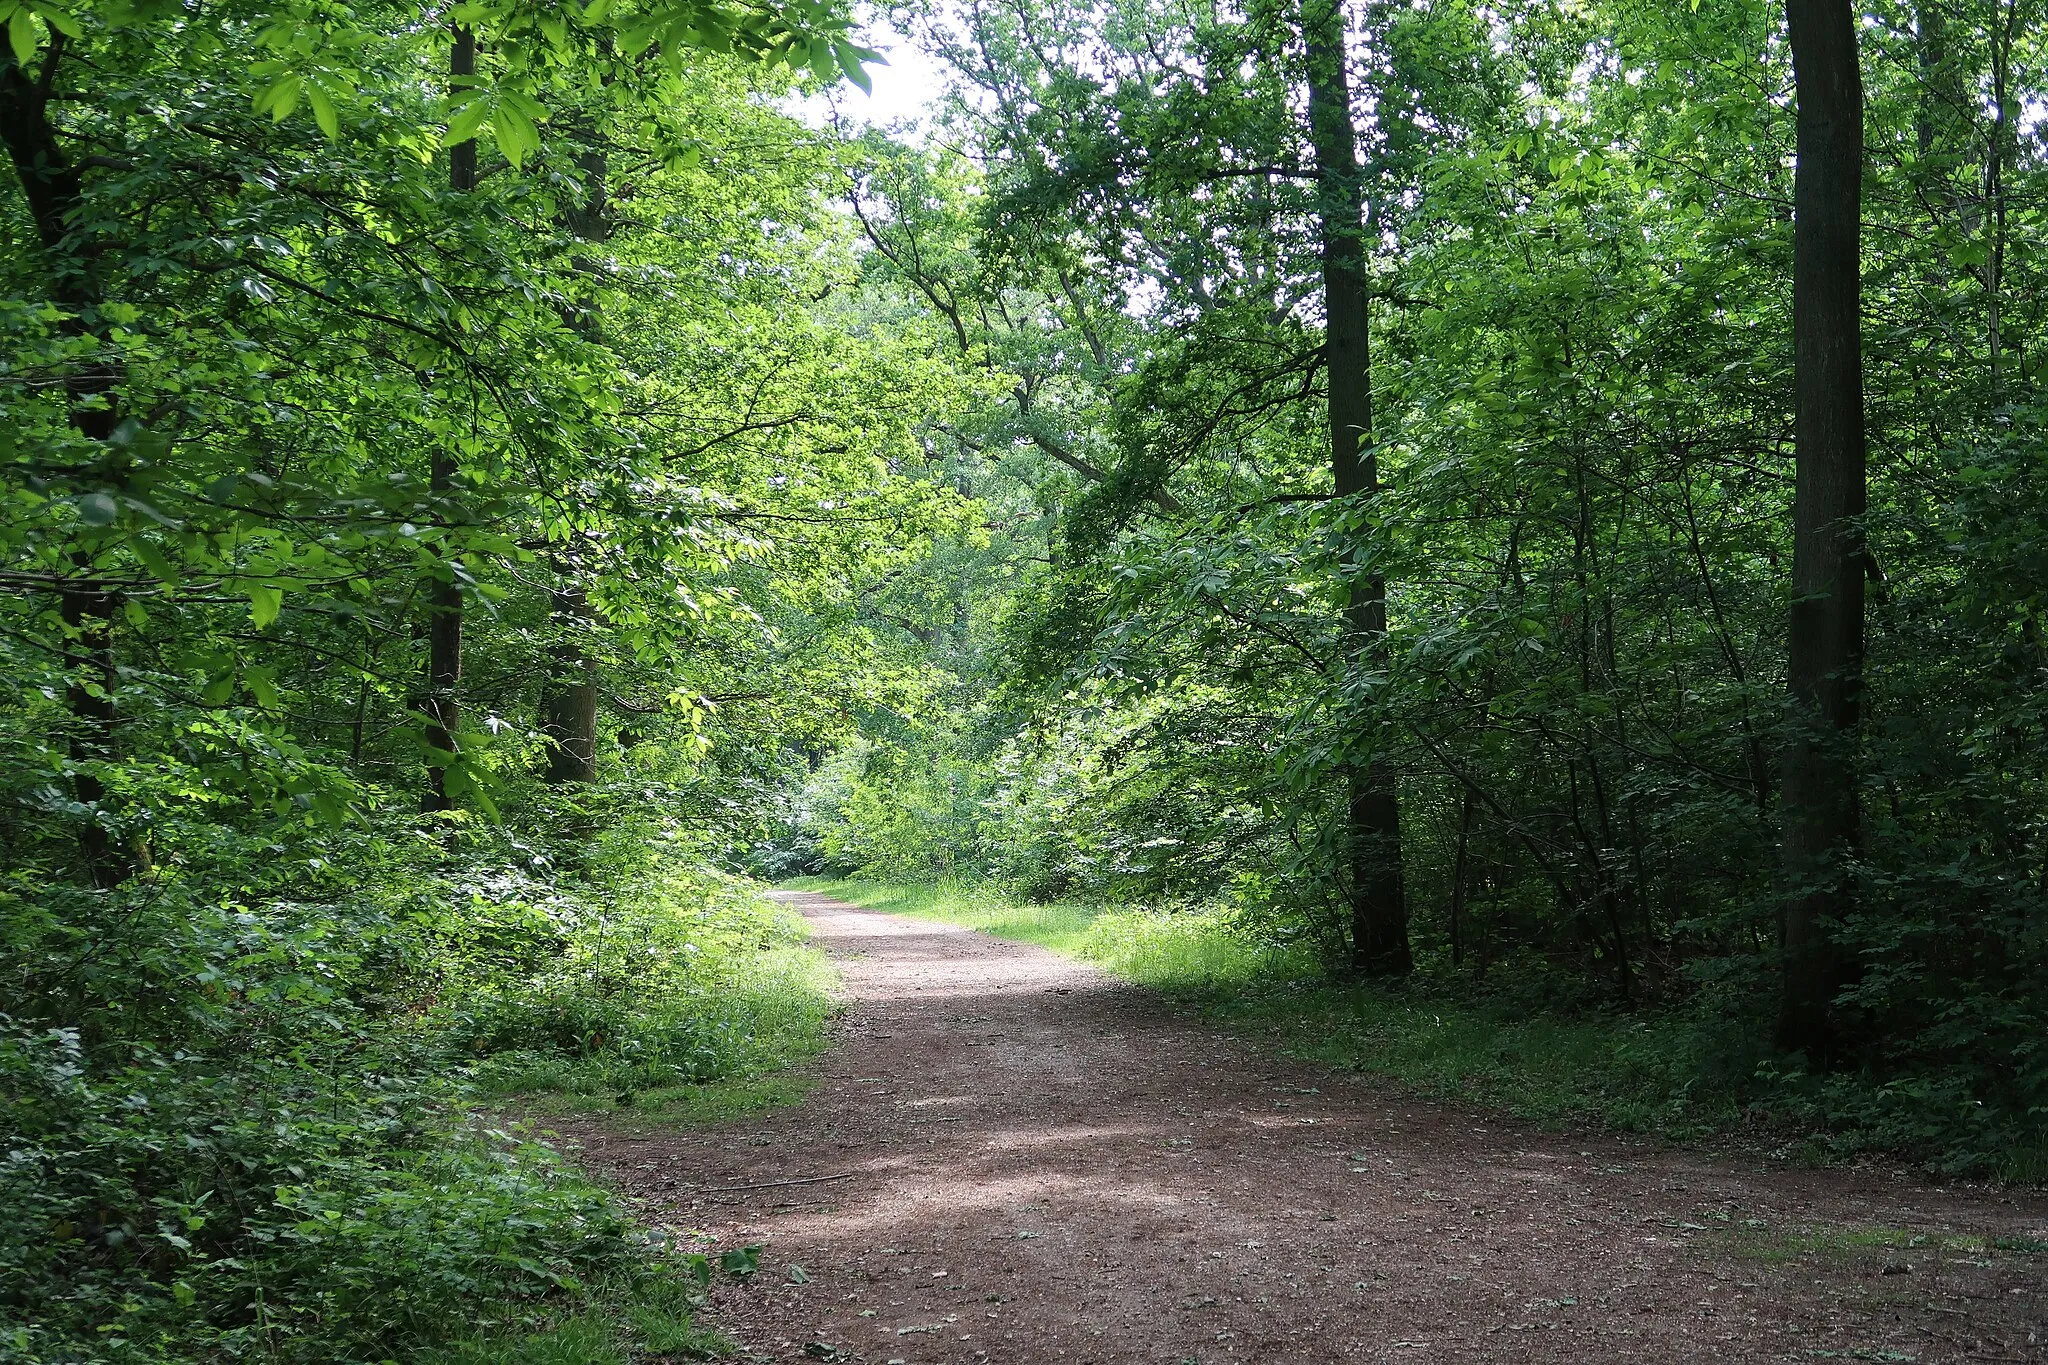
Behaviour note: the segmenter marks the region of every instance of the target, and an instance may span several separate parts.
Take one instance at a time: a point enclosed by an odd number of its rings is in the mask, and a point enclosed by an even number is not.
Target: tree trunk
[[[1475,822],[1475,806],[1473,794],[1468,786],[1462,793],[1448,910],[1448,923],[1452,966],[1463,966],[1464,956],[1464,909],[1467,898],[1467,880],[1470,844]]]
[[[1984,279],[1991,401],[1995,409],[2005,404],[2005,357],[2008,347],[2004,307],[2005,266],[2009,236],[2009,199],[2005,183],[2007,168],[2016,163],[2018,150],[2010,105],[2013,52],[2021,10],[2016,2],[2007,9],[2006,21],[1991,34],[1992,118],[1987,140],[1984,179],[1985,214],[1990,237]]]
[[[460,714],[458,693],[462,666],[464,604],[458,579],[444,549],[444,576],[437,576],[429,595],[429,649],[426,709],[428,724],[424,739],[430,751],[422,810],[431,813],[452,808],[447,768],[457,751]],[[429,489],[437,518],[446,519],[449,514],[458,464],[451,452],[437,451],[432,459]],[[450,64],[451,88],[460,90],[475,73],[476,47],[473,30],[458,26],[453,35]],[[472,192],[476,183],[476,144],[473,138],[450,146],[450,186],[457,193]]]
[[[1317,161],[1318,216],[1322,243],[1331,462],[1336,499],[1370,498],[1378,489],[1376,458],[1371,448],[1372,414],[1364,204],[1345,64],[1344,23],[1339,0],[1305,0],[1302,17],[1307,56],[1309,114]],[[1382,761],[1348,767],[1348,874],[1352,911],[1352,969],[1362,975],[1395,975],[1411,969],[1397,799],[1389,764]],[[1347,551],[1345,627],[1354,668],[1383,667],[1387,656],[1386,588],[1381,575],[1356,573],[1353,552]]]
[[[594,618],[586,591],[567,582],[571,569],[558,563],[555,569],[566,585],[551,593],[551,616],[555,638],[541,703],[543,732],[549,743],[546,779],[554,785],[595,781],[599,690],[596,662],[582,642]],[[593,144],[576,159],[587,180],[583,202],[572,204],[563,214],[564,225],[580,242],[604,242],[610,235],[608,204],[608,156],[593,130],[585,129]],[[595,289],[564,318],[565,324],[587,340],[597,340],[601,331]],[[596,262],[580,256],[571,263],[578,272],[595,272]]]
[[[1783,863],[1788,892],[1783,924],[1783,996],[1777,1032],[1779,1044],[1828,1066],[1841,1056],[1848,1040],[1834,999],[1852,977],[1835,932],[1854,900],[1849,866],[1859,844],[1858,772],[1865,560],[1860,521],[1866,507],[1866,457],[1860,347],[1860,196],[1863,155],[1862,94],[1853,9],[1847,0],[1787,0],[1797,102],[1794,294],[1796,373],[1796,480],[1788,677],[1793,726],[1782,773]]]
[[[588,783],[596,777],[596,738],[599,691],[596,663],[571,635],[551,649],[550,670],[542,706],[544,732],[550,744],[546,778],[551,784]],[[581,629],[591,613],[585,592],[573,588],[552,593],[552,612],[557,628],[566,633]]]
[[[86,332],[85,313],[99,301],[91,270],[93,247],[75,234],[75,217],[83,196],[83,178],[58,141],[48,108],[64,47],[63,34],[53,31],[34,79],[11,53],[0,57],[0,140],[5,142],[47,262],[50,298],[72,315],[63,326],[75,335]],[[59,591],[59,615],[66,628],[67,704],[77,725],[67,748],[75,765],[112,761],[119,715],[114,698],[117,681],[112,625],[121,597],[97,580],[93,556],[80,550],[70,559],[78,575]],[[100,777],[82,767],[72,777],[73,794],[89,814],[78,833],[80,870],[91,884],[108,889],[131,876],[137,864],[98,817],[106,792]],[[120,421],[114,394],[120,372],[105,362],[86,362],[65,378],[69,420],[79,435],[105,449]],[[105,470],[109,484],[121,481],[118,469]]]
[[[1944,139],[1940,136],[1946,125],[1954,120],[1960,108],[1960,100],[1950,100],[1951,57],[1947,34],[1947,18],[1940,0],[1924,0],[1915,7],[1915,31],[1919,86],[1915,121],[1917,150],[1923,161],[1930,157]]]

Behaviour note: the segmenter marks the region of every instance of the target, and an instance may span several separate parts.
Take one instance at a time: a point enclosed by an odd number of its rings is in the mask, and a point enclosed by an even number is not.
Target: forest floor
[[[715,1314],[752,1360],[928,1365],[1400,1361],[1676,1362],[1822,1359],[2041,1362],[2048,1359],[2048,1197],[1972,1187],[1938,1187],[1893,1169],[1794,1170],[1567,1132],[1407,1097],[1390,1084],[1275,1058],[1178,1015],[1157,997],[1043,949],[941,924],[861,911],[815,894],[786,892],[843,970],[848,1005],[807,1100],[789,1109],[707,1129],[631,1129],[589,1121],[557,1124],[582,1143],[584,1162],[638,1200],[650,1222],[766,1248],[752,1283],[719,1287]]]

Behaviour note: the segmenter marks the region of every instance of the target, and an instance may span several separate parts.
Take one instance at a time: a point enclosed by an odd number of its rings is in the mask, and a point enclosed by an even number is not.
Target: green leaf
[[[30,0],[30,7],[48,25],[69,39],[78,40],[83,38],[84,30],[77,18],[60,7],[37,0]]]
[[[252,668],[245,671],[244,680],[259,707],[267,711],[276,711],[280,705],[280,696],[275,685],[273,671],[266,668]]]
[[[470,777],[464,784],[463,788],[466,793],[482,810],[486,818],[495,821],[501,818],[500,810],[482,783],[473,776],[475,770],[465,767],[465,772]]]
[[[90,526],[109,526],[118,518],[119,507],[114,497],[106,492],[94,492],[83,496],[76,502],[81,521]]]
[[[527,115],[508,102],[501,102],[494,120],[494,129],[499,147],[515,168],[520,167],[527,157],[539,149],[541,142],[536,126]]]
[[[249,586],[248,593],[251,603],[251,620],[257,629],[264,629],[276,620],[280,612],[283,597],[282,590],[274,586],[258,584]]]
[[[447,144],[454,145],[473,140],[491,113],[491,103],[486,97],[474,96],[465,101],[450,120],[445,140]]]
[[[836,81],[841,71],[834,49],[830,44],[821,41],[809,44],[809,65],[813,73],[822,81],[829,83]]]
[[[309,84],[306,89],[306,98],[319,128],[329,139],[337,139],[339,135],[339,123],[336,109],[328,93],[317,84]]]
[[[848,80],[865,93],[872,94],[872,82],[863,65],[864,61],[872,60],[885,65],[877,55],[850,44],[841,42],[834,45],[834,52],[840,66]]]
[[[254,111],[260,114],[267,112],[279,123],[295,111],[304,89],[304,82],[298,75],[289,73],[278,77],[254,100]]]
[[[24,66],[32,60],[38,45],[38,35],[31,12],[25,6],[14,10],[7,20],[8,38],[17,62]]]
[[[517,111],[536,124],[547,119],[548,113],[546,106],[521,91],[505,88],[498,91],[498,100],[500,108],[509,108]]]

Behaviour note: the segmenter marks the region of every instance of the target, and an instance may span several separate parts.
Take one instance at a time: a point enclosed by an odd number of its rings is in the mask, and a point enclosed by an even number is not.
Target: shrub
[[[0,1017],[0,1359],[35,1365],[256,1359],[302,1365],[403,1358],[455,1335],[519,1341],[542,1327],[585,1320],[605,1294],[657,1272],[624,1209],[531,1136],[470,1116],[472,1098],[519,1088],[539,1074],[512,1059],[556,1059],[577,1084],[687,1083],[769,1067],[816,1045],[829,1002],[799,925],[734,879],[700,870],[658,828],[621,821],[573,861],[502,830],[467,833],[453,856],[437,841],[323,831],[319,858],[221,845],[109,893],[20,881],[0,895],[0,974],[12,1014]],[[668,1336],[693,1330],[672,1313]]]

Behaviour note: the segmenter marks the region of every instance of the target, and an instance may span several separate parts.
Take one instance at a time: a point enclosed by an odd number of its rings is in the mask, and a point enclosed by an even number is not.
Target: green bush
[[[593,1098],[716,1081],[781,1068],[810,1055],[820,1046],[829,1005],[830,973],[807,947],[801,916],[761,900],[748,883],[673,859],[647,858],[633,845],[615,840],[598,847],[598,867],[582,883],[585,899],[576,914],[555,914],[560,947],[541,969],[522,975],[495,975],[452,987],[428,1021],[450,1063],[472,1063],[471,1078],[487,1094],[551,1091]]]
[[[217,844],[111,893],[22,880],[0,894],[0,978],[11,1012],[0,1028],[0,1359],[29,1365],[254,1360],[312,1365],[409,1357],[452,1336],[531,1344],[601,1319],[618,1342],[658,1329],[676,1341],[695,1330],[682,1310],[637,1326],[665,1271],[620,1205],[529,1135],[471,1116],[475,1100],[544,1084],[572,1091],[750,1075],[816,1048],[829,1004],[820,967],[793,916],[760,900],[745,883],[700,869],[658,826],[621,820],[595,840],[470,829],[452,851],[437,840],[323,832],[317,857]]]

